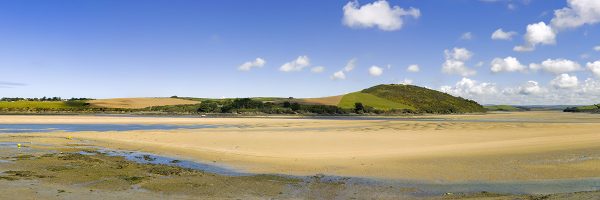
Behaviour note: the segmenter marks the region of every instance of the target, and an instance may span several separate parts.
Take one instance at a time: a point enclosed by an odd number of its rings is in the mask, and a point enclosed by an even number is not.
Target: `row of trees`
[[[359,114],[398,114],[415,113],[411,110],[406,109],[398,110],[379,110],[369,106],[366,106],[359,102],[355,103],[355,108],[351,109],[344,109],[336,106],[326,105],[302,104],[295,102],[286,101],[282,102],[265,102],[248,98],[237,98],[239,99],[217,100],[204,100],[202,103],[193,105],[182,105],[158,106],[145,109],[151,111],[156,111],[174,113],[186,113],[190,114],[197,113],[243,113],[256,114],[260,113],[265,114],[311,114],[334,115],[350,114],[354,113]]]
[[[596,105],[585,106],[575,107],[569,107],[563,110],[565,112],[579,112],[596,113],[600,113],[600,104],[596,104]]]

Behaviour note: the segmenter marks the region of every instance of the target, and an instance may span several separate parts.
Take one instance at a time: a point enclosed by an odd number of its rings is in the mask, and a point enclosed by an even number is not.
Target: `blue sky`
[[[34,97],[49,96],[102,98],[171,96],[222,97],[274,96],[315,97],[334,95],[360,90],[377,84],[406,82],[470,98],[483,103],[540,104],[583,104],[600,103],[600,67],[597,77],[592,70],[595,61],[600,60],[600,52],[593,49],[600,44],[600,6],[593,0],[449,0],[327,1],[316,0],[298,1],[265,0],[259,1],[157,1],[111,0],[83,1],[25,1],[0,1],[0,96],[17,96]],[[540,39],[524,39],[529,24],[546,23],[555,37],[531,33]],[[443,71],[443,64],[449,60],[458,61],[476,74]],[[310,61],[293,66],[302,70],[281,71],[282,65],[295,60],[303,55]],[[499,62],[500,71],[491,71],[493,59],[516,58],[521,65]],[[355,69],[343,72],[346,79],[334,78],[333,74],[343,69],[352,58],[356,60]],[[510,40],[492,39],[492,33],[499,29],[513,33]],[[265,60],[264,65],[240,71],[240,65],[258,59]],[[457,58],[454,49],[469,51],[470,56]],[[525,51],[514,51],[519,44],[536,48]],[[413,64],[419,65],[419,72],[408,72],[407,67]],[[555,16],[557,9],[569,9],[567,15]],[[319,73],[310,72],[317,65],[325,69]],[[592,9],[585,12],[577,9],[580,4]],[[374,65],[382,73],[369,73]],[[390,16],[380,15],[387,12],[397,14]],[[401,26],[392,24],[399,21],[403,22]]]

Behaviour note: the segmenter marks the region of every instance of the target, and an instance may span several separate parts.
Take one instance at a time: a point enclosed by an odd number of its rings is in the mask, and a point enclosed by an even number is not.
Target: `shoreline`
[[[168,158],[172,160],[163,164],[152,162],[162,156],[144,152],[131,152],[127,150],[117,153],[113,150],[74,140],[54,137],[55,143],[50,144],[30,143],[22,148],[43,148],[33,152],[33,159],[39,159],[35,154],[39,156],[40,152],[53,151],[53,149],[62,149],[60,155],[79,154],[84,157],[88,157],[105,156],[122,158],[137,165],[157,166],[162,165],[173,166],[177,168],[190,169],[236,179],[245,179],[264,176],[281,177],[273,179],[295,180],[306,184],[316,182],[327,185],[341,184],[363,189],[369,191],[379,191],[370,189],[383,188],[396,188],[398,189],[384,192],[388,195],[403,195],[407,198],[428,199],[436,199],[442,197],[470,198],[479,196],[516,197],[522,195],[553,195],[583,193],[592,193],[600,192],[597,186],[600,182],[600,178],[569,179],[551,180],[505,181],[494,181],[490,182],[482,181],[443,182],[416,180],[394,180],[371,178],[335,176],[323,174],[318,174],[307,176],[297,176],[285,174],[264,174],[229,172],[217,172],[200,168],[191,168],[178,165],[171,161],[187,162],[176,157]],[[0,185],[3,185],[2,179],[13,181],[20,178],[13,179],[0,172]],[[30,159],[27,153],[21,153],[18,157]],[[19,158],[11,163],[19,163]],[[59,144],[70,146],[70,150],[64,149],[68,147]],[[131,156],[137,156],[133,161]],[[40,180],[44,180],[44,177],[40,176]],[[0,169],[4,168],[0,164]]]
[[[84,141],[90,145],[116,150],[137,151],[183,160],[221,166],[248,173],[275,175],[279,177],[316,177],[323,179],[344,180],[345,184],[368,182],[384,183],[399,188],[421,188],[425,191],[452,192],[471,192],[488,191],[506,193],[524,193],[547,194],[560,192],[591,191],[600,184],[600,135],[596,134],[600,127],[600,118],[596,115],[549,112],[483,114],[476,117],[472,115],[434,116],[441,121],[431,121],[426,117],[409,120],[380,119],[374,120],[259,118],[189,118],[90,116],[0,116],[0,124],[25,124],[100,125],[171,125],[176,126],[213,125],[205,128],[195,129],[188,128],[160,130],[155,129],[91,131],[24,133],[12,133],[0,134],[0,141],[9,140],[39,144],[61,144],[67,142]],[[535,123],[530,121],[531,116],[544,123]]]
[[[319,173],[347,176],[382,177],[439,180],[503,180],[512,179],[525,180],[538,177],[553,178],[569,178],[586,177],[600,170],[600,160],[593,159],[574,162],[567,161],[581,155],[597,157],[600,151],[600,137],[595,132],[600,126],[600,119],[593,116],[583,120],[591,123],[573,123],[569,120],[559,123],[499,122],[480,122],[444,121],[352,120],[238,118],[142,118],[85,116],[69,117],[31,117],[27,116],[7,118],[0,116],[0,123],[17,122],[91,124],[179,124],[183,125],[204,124],[218,125],[214,128],[192,129],[158,130],[62,132],[27,134],[32,135],[70,137],[94,141],[100,146],[115,147],[122,149],[141,149],[148,152],[172,156],[182,155],[193,160],[204,161],[215,161],[256,173],[274,173],[300,175],[313,175]],[[506,162],[516,162],[515,169],[509,169]],[[551,120],[556,113],[549,112],[545,116]],[[505,117],[505,115],[478,116],[479,117]],[[527,116],[507,114],[519,119]],[[542,162],[555,162],[546,167]],[[460,116],[467,119],[472,116]]]

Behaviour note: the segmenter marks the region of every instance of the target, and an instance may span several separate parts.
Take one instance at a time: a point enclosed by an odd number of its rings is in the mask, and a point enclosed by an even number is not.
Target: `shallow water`
[[[97,152],[103,153],[110,156],[117,156],[122,157],[128,160],[144,164],[159,164],[175,166],[185,168],[198,170],[206,172],[211,173],[229,176],[240,176],[251,175],[253,174],[246,173],[214,163],[206,163],[184,160],[168,157],[158,155],[149,153],[134,151],[124,151],[101,148]],[[79,152],[85,154],[89,154],[89,152]]]
[[[148,130],[164,130],[185,129],[189,129],[212,128],[219,127],[216,125],[178,125],[156,124],[151,124],[147,125],[143,124],[0,124],[0,133],[33,133],[48,132],[61,131],[68,132],[91,131],[105,132],[108,131],[125,131]]]

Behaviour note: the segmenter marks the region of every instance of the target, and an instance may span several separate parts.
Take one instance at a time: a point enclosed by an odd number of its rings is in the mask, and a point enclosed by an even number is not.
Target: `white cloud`
[[[469,60],[473,55],[474,54],[467,49],[465,48],[453,48],[453,51],[447,50],[444,51],[446,58],[447,59],[452,59],[456,60],[465,61]]]
[[[346,79],[346,72],[350,72],[351,71],[355,68],[357,64],[357,59],[355,58],[353,58],[349,60],[342,70],[340,70],[336,72],[334,72],[330,78],[333,80],[342,80]]]
[[[595,46],[593,49],[596,51],[600,51],[600,44],[599,46]]]
[[[309,66],[310,64],[310,59],[306,56],[299,56],[298,58],[292,61],[286,63],[281,66],[279,70],[285,72],[301,71],[304,68]]]
[[[361,6],[359,5],[358,1],[349,1],[343,8],[344,13],[343,20],[343,24],[349,27],[356,28],[369,28],[376,27],[385,31],[392,31],[401,29],[403,25],[403,17],[408,16],[419,18],[421,14],[419,9],[414,8],[404,9],[398,6],[391,7],[386,0],[379,0],[372,3]]]
[[[544,22],[540,22],[535,24],[529,24],[527,27],[527,31],[525,35],[524,34],[525,44],[523,45],[514,47],[513,51],[521,51],[519,52],[528,51],[534,51],[537,44],[547,45],[556,44],[556,34],[554,30]]]
[[[368,71],[371,76],[381,76],[383,73],[383,68],[376,66],[371,66]]]
[[[578,78],[575,75],[571,76],[567,74],[561,74],[551,81],[551,85],[555,87],[556,88],[564,89],[568,88],[571,89],[577,87],[579,84]]]
[[[600,98],[600,81],[589,78],[587,79],[586,79],[584,83],[582,83],[580,88],[579,91],[580,94],[587,94],[585,95],[589,100],[596,101]],[[589,98],[592,97],[595,96],[595,98]],[[594,103],[595,104],[598,102]]]
[[[600,22],[600,1],[596,0],[567,0],[567,7],[560,9],[554,11],[554,17],[551,21],[552,26],[557,28],[557,29],[576,28],[586,24],[591,25]]]
[[[540,87],[538,82],[534,81],[529,81],[527,82],[518,88],[518,90],[519,94],[528,95],[532,95],[539,94],[543,92],[543,89]]]
[[[596,61],[594,62],[589,62],[586,64],[588,69],[597,77],[600,77],[600,61]]]
[[[411,72],[415,73],[420,71],[420,69],[419,65],[415,64],[411,64],[413,65],[409,65],[407,68],[407,71],[410,72]]]
[[[319,73],[323,72],[325,68],[322,66],[318,66],[311,68],[311,72],[315,73]]]
[[[473,34],[470,32],[466,32],[462,34],[460,38],[460,39],[465,40],[471,40],[473,38]]]
[[[480,67],[484,65],[485,63],[482,61],[481,61],[477,63],[476,66],[476,67]]]
[[[476,74],[476,71],[471,69],[466,66],[465,61],[467,61],[471,58],[473,54],[465,48],[455,48],[451,51],[447,49],[444,51],[446,60],[442,66],[442,72],[449,74],[455,74],[463,76],[471,76]]]
[[[412,85],[413,84],[413,80],[409,79],[404,79],[403,81],[399,82],[399,84],[408,85]]]
[[[345,75],[344,71],[340,70],[341,71],[338,71],[334,73],[333,74],[330,78],[333,80],[344,80],[346,79],[346,75]]]
[[[526,66],[522,65],[516,58],[512,57],[508,56],[510,57],[502,58],[494,58],[491,63],[491,71],[495,73],[502,72],[523,72],[526,70]]]
[[[556,105],[560,104],[567,105],[596,104],[600,98],[600,80],[591,78],[581,81],[576,85],[573,76],[569,76],[562,82],[562,86],[568,89],[553,86],[550,82],[546,87],[532,80],[516,87],[507,87],[501,88],[492,83],[483,84],[469,79],[461,81],[454,86],[442,86],[441,91],[475,100],[483,104],[502,104],[525,105]],[[472,88],[485,88],[483,89],[470,89]],[[527,97],[522,96],[527,94]]]
[[[349,60],[345,66],[343,70],[346,72],[350,72],[351,71],[356,67],[357,63],[357,59],[356,58],[352,58],[354,59]]]
[[[266,63],[267,62],[263,59],[259,57],[260,58],[257,58],[253,61],[249,61],[244,63],[238,67],[238,70],[244,71],[248,71],[252,69],[253,68],[259,68],[263,67]]]
[[[581,66],[577,62],[565,59],[548,59],[539,64],[534,63],[530,64],[530,69],[535,71],[538,70],[543,70],[550,73],[559,74],[581,70]]]
[[[453,86],[442,86],[440,90],[443,92],[453,95],[469,98],[479,95],[485,95],[494,94],[498,92],[495,84],[486,82],[480,83],[477,81],[467,78],[463,78]]]
[[[518,34],[516,33],[518,32],[510,31],[506,32],[502,29],[500,28],[493,32],[491,36],[491,39],[496,40],[512,40],[512,37]]]

